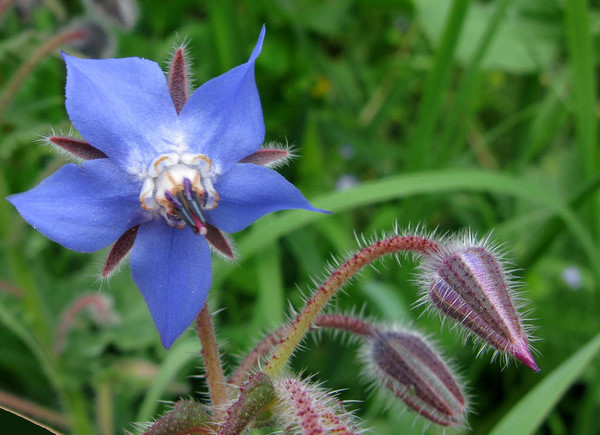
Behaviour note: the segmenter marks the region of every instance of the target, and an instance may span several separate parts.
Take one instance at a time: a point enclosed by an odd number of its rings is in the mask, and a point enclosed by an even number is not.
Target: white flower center
[[[195,155],[189,154],[179,155],[175,153],[171,153],[158,156],[152,162],[143,178],[143,184],[140,196],[141,205],[145,210],[159,212],[172,227],[182,228],[187,224],[197,233],[205,235],[207,231],[204,211],[214,209],[218,204],[219,196],[213,186],[212,162],[208,157],[202,154]]]

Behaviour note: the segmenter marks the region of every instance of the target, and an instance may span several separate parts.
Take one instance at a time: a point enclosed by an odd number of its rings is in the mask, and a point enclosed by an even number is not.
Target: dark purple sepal
[[[169,73],[169,90],[173,103],[178,114],[180,113],[188,99],[188,84],[184,49],[180,47],[176,51],[172,61]]]
[[[240,160],[239,163],[250,163],[255,164],[261,166],[266,166],[270,164],[289,157],[290,156],[290,152],[286,150],[274,148],[266,148],[264,149],[260,149],[252,154]]]
[[[85,160],[90,160],[107,158],[106,154],[92,146],[87,141],[64,136],[52,136],[48,138],[49,142],[78,157]]]
[[[205,236],[211,246],[212,246],[226,257],[230,259],[235,259],[235,254],[228,240],[219,229],[208,223],[206,223],[207,233]]]
[[[105,263],[102,273],[102,277],[108,277],[130,251],[135,241],[139,227],[138,225],[126,231],[114,244],[110,251]]]

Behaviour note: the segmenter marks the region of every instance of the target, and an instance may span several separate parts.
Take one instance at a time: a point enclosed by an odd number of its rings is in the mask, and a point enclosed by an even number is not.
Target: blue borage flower
[[[262,148],[265,132],[261,106],[254,76],[254,65],[262,47],[265,31],[264,26],[249,61],[204,84],[188,97],[185,57],[182,48],[176,51],[167,81],[158,63],[138,58],[96,60],[82,59],[62,54],[67,66],[66,109],[74,126],[85,140],[54,136],[49,141],[86,160],[82,165],[67,164],[32,190],[8,198],[28,223],[49,238],[74,251],[93,252],[114,243],[103,272],[107,276],[129,251],[132,276],[147,304],[165,347],[169,348],[202,309],[212,282],[210,245],[227,257],[234,257],[233,251],[222,231],[229,233],[240,231],[265,214],[278,210],[295,208],[317,211],[291,183],[264,165],[288,155],[287,150]]]

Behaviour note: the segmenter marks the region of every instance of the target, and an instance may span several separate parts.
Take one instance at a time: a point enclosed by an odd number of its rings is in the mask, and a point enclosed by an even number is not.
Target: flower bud
[[[342,403],[329,395],[322,389],[295,378],[283,378],[275,381],[274,385],[279,404],[278,413],[285,428],[285,433],[291,433],[307,435],[331,433],[343,435],[355,434],[360,432],[353,422],[353,416],[344,409]]]
[[[503,267],[500,254],[493,248],[486,246],[486,242],[476,242],[470,234],[459,238],[443,241],[438,251],[425,258],[421,266],[421,280],[427,295],[423,298],[428,300],[444,315],[453,319],[481,338],[483,342],[492,346],[502,352],[512,355],[534,371],[540,371],[529,349],[529,340],[513,300],[514,284],[509,274]]]
[[[209,426],[211,421],[211,417],[200,403],[190,400],[182,400],[174,404],[174,408],[166,413],[149,427],[145,434],[146,435],[190,434],[195,434],[212,433]]]
[[[467,406],[465,396],[454,375],[447,365],[439,355],[426,341],[424,337],[413,331],[403,331],[387,330],[374,333],[363,348],[363,359],[367,365],[367,377],[375,377],[377,382],[400,398],[409,408],[431,421],[443,426],[464,426]]]

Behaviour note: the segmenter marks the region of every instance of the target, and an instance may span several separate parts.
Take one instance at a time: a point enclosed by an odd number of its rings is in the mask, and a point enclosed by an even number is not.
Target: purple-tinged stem
[[[412,251],[427,254],[438,251],[437,243],[427,238],[416,236],[403,236],[399,235],[383,240],[377,241],[371,245],[365,247],[345,262],[323,283],[307,303],[291,325],[285,336],[279,343],[277,348],[265,367],[264,372],[270,376],[276,376],[281,372],[294,351],[321,311],[338,289],[363,267],[384,255],[404,251]]]
[[[2,118],[6,109],[26,78],[40,61],[59,46],[69,41],[84,38],[88,35],[88,31],[84,28],[78,28],[65,31],[59,33],[37,48],[31,55],[19,68],[8,81],[0,97],[0,118]]]
[[[57,136],[52,136],[48,138],[49,142],[82,159],[86,160],[90,160],[106,158],[108,157],[106,154],[92,146],[86,141],[69,137]]]
[[[257,367],[259,360],[273,350],[276,344],[285,336],[288,326],[286,325],[272,332],[259,342],[255,347],[245,358],[228,381],[228,385],[241,385],[247,378],[253,369]],[[331,328],[338,329],[353,333],[364,337],[369,336],[374,331],[373,326],[359,318],[350,316],[336,315],[322,315],[317,317],[314,323],[314,327],[323,328]]]
[[[267,355],[284,336],[288,328],[287,325],[279,328],[268,335],[256,345],[254,349],[246,356],[232,376],[228,379],[228,384],[238,386],[242,384],[247,378],[253,369],[256,368],[261,357]]]
[[[228,400],[227,396],[225,379],[216,340],[210,312],[208,308],[208,304],[205,304],[203,309],[198,315],[196,319],[196,327],[198,335],[202,345],[202,353],[205,365],[205,375],[207,380],[213,408],[213,417],[216,424],[225,421],[225,407]]]
[[[119,239],[115,243],[111,249],[105,263],[102,273],[102,277],[106,277],[112,273],[112,272],[129,252],[132,248],[136,238],[139,227],[139,224],[123,233]]]
[[[15,286],[10,284],[3,281],[0,281],[0,291],[2,291],[15,297],[19,298],[23,298],[24,292],[21,288]]]
[[[70,424],[67,418],[63,415],[53,410],[48,409],[32,402],[0,390],[0,407],[10,411],[18,415],[28,416],[36,420],[40,420],[53,425],[66,429],[70,429]]]
[[[188,99],[188,84],[185,60],[185,56],[183,48],[179,47],[177,50],[173,58],[169,75],[169,92],[178,115],[180,113]]]
[[[14,0],[3,0],[1,1],[0,2],[0,19],[1,19],[3,14],[8,7],[13,3],[14,3]]]
[[[57,356],[63,349],[67,333],[77,315],[84,309],[88,307],[95,309],[97,313],[105,315],[102,317],[109,317],[108,313],[110,309],[110,305],[105,297],[98,295],[87,295],[76,300],[63,315],[57,331],[54,346],[54,352]]]
[[[321,315],[317,317],[314,323],[314,327],[325,328],[333,328],[343,330],[360,336],[367,337],[372,335],[377,330],[372,325],[359,318],[351,316],[339,315],[331,314],[333,315]]]

